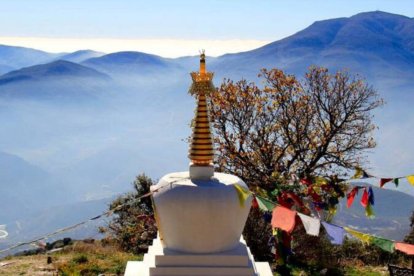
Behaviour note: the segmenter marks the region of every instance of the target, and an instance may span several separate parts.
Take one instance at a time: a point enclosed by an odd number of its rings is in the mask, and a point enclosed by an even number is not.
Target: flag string
[[[414,255],[414,245],[384,238],[369,234],[360,232],[354,229],[347,227],[345,227],[321,220],[320,218],[311,217],[301,213],[294,211],[292,213],[280,212],[280,208],[288,209],[281,205],[268,199],[251,192],[253,199],[257,201],[257,206],[263,211],[272,213],[272,228],[278,228],[284,230],[284,225],[279,223],[277,218],[273,216],[278,214],[282,214],[286,216],[292,216],[291,222],[292,220],[293,225],[290,225],[289,231],[294,226],[295,221],[294,217],[298,215],[302,222],[307,233],[314,236],[319,236],[319,224],[323,225],[332,244],[342,244],[345,233],[346,232],[350,234],[354,237],[366,243],[375,245],[389,252],[394,252],[394,248],[409,255]],[[286,221],[286,218],[281,218],[285,221]],[[317,230],[314,230],[316,226]]]
[[[392,182],[394,183],[396,187],[398,187],[400,178],[401,179],[407,179],[407,180],[410,184],[414,186],[414,174],[404,176],[394,177],[381,177],[373,175],[368,173],[363,169],[359,167],[355,167],[355,173],[348,181],[352,180],[363,179],[375,178],[380,180],[379,185],[382,189],[386,183]]]

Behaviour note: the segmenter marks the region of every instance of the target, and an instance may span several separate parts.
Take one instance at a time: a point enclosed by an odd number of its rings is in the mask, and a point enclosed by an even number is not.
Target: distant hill
[[[169,59],[154,55],[138,52],[120,52],[109,54],[99,57],[86,60],[81,64],[122,79],[128,78],[128,76],[138,77],[143,79],[156,78],[165,78],[173,75],[176,70],[183,71],[183,68],[176,63],[173,59]]]
[[[84,78],[88,78],[109,79],[109,76],[106,75],[95,70],[72,62],[61,60],[50,63],[28,67],[14,71],[8,73],[0,76],[0,85],[3,85],[16,82],[23,81],[41,80],[47,78],[75,77]]]
[[[5,66],[12,68],[19,68],[26,67],[38,64],[46,63],[51,61],[59,56],[59,54],[55,54],[33,49],[29,48],[21,47],[14,46],[0,45],[0,65]]]
[[[105,53],[95,51],[91,50],[80,50],[78,51],[60,56],[59,57],[60,60],[64,60],[76,63],[80,63],[88,59],[95,58],[105,55]]]
[[[59,60],[50,63],[32,66],[10,72],[0,76],[0,97],[37,98],[39,99],[59,97],[65,99],[72,97],[74,99],[80,97],[87,97],[96,96],[104,85],[106,87],[111,84],[111,78],[106,74],[99,72],[94,69],[68,61]]]
[[[16,70],[16,68],[6,65],[4,65],[0,64],[0,77],[3,73],[4,74],[11,71]]]
[[[60,187],[57,181],[53,181],[52,176],[40,168],[29,163],[16,155],[9,154],[4,152],[0,152],[0,224],[6,223],[11,220],[24,214],[27,215],[32,212],[62,201],[66,192],[65,187]]]

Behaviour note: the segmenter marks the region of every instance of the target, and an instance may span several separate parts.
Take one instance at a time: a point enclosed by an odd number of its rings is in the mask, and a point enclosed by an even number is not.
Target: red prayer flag
[[[363,207],[366,208],[368,205],[369,201],[369,197],[367,189],[365,187],[361,200],[361,202],[360,202]]]
[[[395,249],[396,249],[409,255],[414,255],[414,246],[413,244],[409,244],[405,243],[395,242]]]
[[[273,210],[272,219],[271,224],[273,228],[278,228],[283,230],[289,233],[292,232],[295,226],[296,214],[296,212],[284,207],[278,206],[276,206]]]
[[[350,208],[353,202],[355,197],[357,194],[359,189],[358,187],[354,187],[348,195],[347,193],[347,207]]]
[[[300,183],[307,185],[307,186],[312,185],[312,181],[310,179],[304,178],[300,180]]]
[[[259,207],[257,200],[255,196],[253,196],[252,204],[252,208],[256,208],[255,209]]]
[[[380,181],[380,185],[381,189],[387,182],[389,182],[393,180],[393,178],[381,178]]]

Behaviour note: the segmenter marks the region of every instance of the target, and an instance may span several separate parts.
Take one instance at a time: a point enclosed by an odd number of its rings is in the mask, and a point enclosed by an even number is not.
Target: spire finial
[[[211,166],[213,161],[214,154],[212,134],[210,128],[210,123],[207,100],[207,96],[216,89],[212,83],[213,73],[206,71],[205,52],[203,49],[200,53],[200,71],[191,73],[193,82],[189,92],[197,97],[197,106],[193,123],[193,131],[189,153],[189,158],[194,166]]]
[[[205,50],[203,48],[200,52],[200,75],[203,74],[207,73],[206,72],[205,54]]]

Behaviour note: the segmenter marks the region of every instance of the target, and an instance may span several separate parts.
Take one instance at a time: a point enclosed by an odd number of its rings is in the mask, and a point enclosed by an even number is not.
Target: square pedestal
[[[128,261],[126,269],[125,276],[202,276],[212,276],[216,275],[227,276],[273,276],[272,272],[268,263],[254,262],[254,259],[249,249],[242,238],[237,247],[232,250],[213,254],[196,254],[179,252],[166,249],[163,248],[158,237],[149,248],[148,253],[144,255],[144,259],[140,262],[136,261]]]

